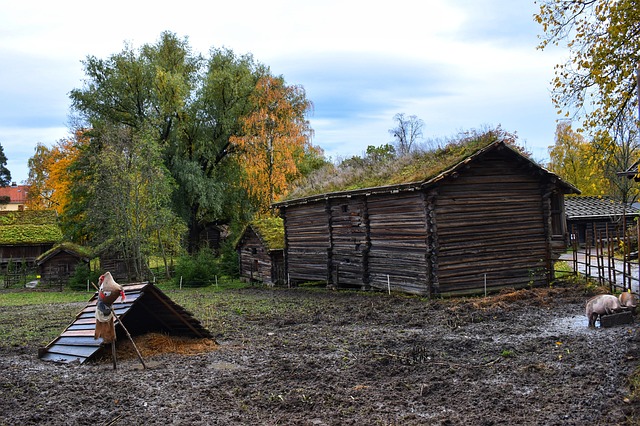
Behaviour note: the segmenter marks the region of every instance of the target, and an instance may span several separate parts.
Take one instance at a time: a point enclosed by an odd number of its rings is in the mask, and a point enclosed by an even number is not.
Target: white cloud
[[[102,58],[121,51],[126,40],[134,47],[155,42],[165,29],[187,38],[194,52],[206,55],[211,47],[228,47],[238,54],[252,53],[256,60],[270,66],[274,73],[283,74],[288,83],[303,85],[316,108],[311,120],[316,133],[315,140],[331,156],[361,155],[368,145],[387,144],[393,115],[398,112],[417,115],[425,121],[425,136],[450,136],[459,130],[500,123],[508,130],[517,132],[544,157],[546,146],[552,143],[555,115],[547,92],[555,63],[559,62],[559,52],[535,51],[537,28],[531,17],[536,5],[508,0],[401,0],[379,4],[361,0],[306,2],[291,0],[229,2],[184,0],[178,4],[164,0],[151,2],[116,0],[106,3],[71,0],[62,2],[4,2],[0,22],[0,54],[3,59],[0,76],[0,143],[5,149],[13,175],[26,176],[26,162],[37,142],[53,143],[65,136],[69,105],[68,92],[82,85],[83,72],[81,62],[88,54]]]

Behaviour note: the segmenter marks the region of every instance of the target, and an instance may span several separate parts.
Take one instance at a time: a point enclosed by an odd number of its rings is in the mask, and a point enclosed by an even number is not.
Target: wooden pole
[[[132,344],[141,363],[144,369],[146,369],[146,366],[141,354],[136,346],[132,337],[120,319],[115,313],[115,310],[113,313],[115,318],[125,332],[127,336]],[[115,353],[114,356],[115,358]]]
[[[114,323],[116,319],[126,334],[133,346],[142,365],[145,370],[146,366],[142,357],[132,337],[120,319],[115,312],[112,306],[111,308],[113,313],[114,319]],[[116,369],[116,353],[115,340],[112,343],[112,355],[114,370]],[[92,282],[91,284],[98,290],[100,289]]]
[[[115,340],[111,342],[112,353],[113,369],[116,370],[117,368],[116,346],[116,345]]]

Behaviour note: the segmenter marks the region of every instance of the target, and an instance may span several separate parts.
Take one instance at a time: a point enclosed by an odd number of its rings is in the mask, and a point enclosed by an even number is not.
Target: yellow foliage
[[[310,143],[310,127],[304,116],[311,104],[305,99],[303,89],[297,86],[286,86],[281,79],[268,76],[260,79],[252,96],[252,102],[255,106],[254,110],[243,119],[244,136],[231,138],[240,153],[240,162],[244,170],[243,184],[251,196],[255,199],[262,210],[266,210],[275,198],[285,194],[289,188],[289,182],[298,175],[297,162],[304,155],[305,149]]]

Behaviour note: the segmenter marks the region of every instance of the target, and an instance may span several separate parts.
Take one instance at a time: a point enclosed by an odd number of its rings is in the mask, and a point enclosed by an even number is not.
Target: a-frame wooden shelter
[[[146,282],[123,285],[126,295],[124,303],[119,297],[113,305],[115,312],[131,335],[135,336],[153,332],[196,338],[212,338],[211,333],[190,313],[174,302],[158,288],[152,284]],[[97,292],[90,300],[85,308],[77,315],[75,319],[60,335],[44,348],[40,350],[38,355],[41,360],[67,363],[76,361],[82,363],[95,357],[108,346],[102,344],[102,338],[94,339],[95,321],[95,313],[97,298]],[[126,339],[126,333],[116,321],[116,331],[118,340]]]

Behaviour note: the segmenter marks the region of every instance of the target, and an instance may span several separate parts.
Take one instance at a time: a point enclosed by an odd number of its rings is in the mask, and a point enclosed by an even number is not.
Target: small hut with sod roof
[[[566,249],[568,241],[564,211],[564,195],[580,191],[534,162],[511,142],[490,133],[450,144],[441,149],[397,160],[395,164],[379,167],[361,182],[344,182],[341,188],[326,180],[309,193],[294,192],[293,198],[274,203],[285,223],[285,271],[292,284],[308,281],[325,281],[329,286],[398,291],[424,295],[461,295],[548,284],[552,278],[554,263]]]
[[[84,265],[89,266],[92,255],[89,249],[69,242],[64,242],[55,246],[40,256],[36,260],[41,284],[46,285],[60,285],[61,287],[68,282],[70,277],[74,274],[78,265]]]
[[[236,249],[238,253],[240,273],[241,278],[251,281],[260,281],[266,284],[276,285],[284,283],[283,263],[284,231],[282,218],[263,218],[252,221],[246,228],[236,244]]]

